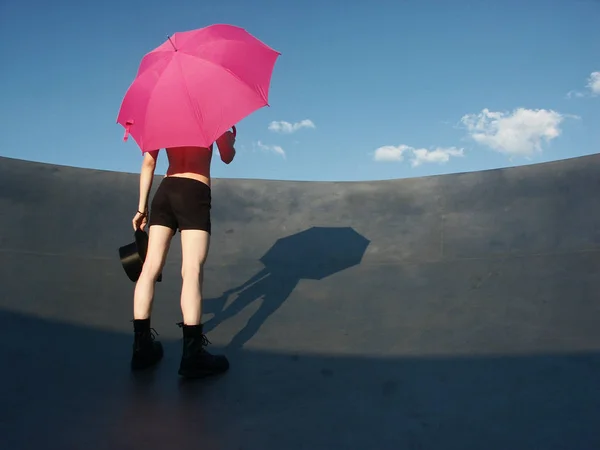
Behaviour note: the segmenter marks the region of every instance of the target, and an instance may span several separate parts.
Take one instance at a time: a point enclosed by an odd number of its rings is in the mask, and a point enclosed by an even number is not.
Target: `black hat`
[[[140,276],[147,252],[148,242],[148,235],[144,230],[139,229],[134,232],[134,242],[126,245],[119,248],[119,255],[124,269],[130,280],[136,282]],[[158,277],[157,281],[160,282],[162,279],[162,272]]]

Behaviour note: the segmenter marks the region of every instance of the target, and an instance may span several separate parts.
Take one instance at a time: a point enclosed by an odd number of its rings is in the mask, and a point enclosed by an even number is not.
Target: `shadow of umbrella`
[[[350,227],[313,227],[296,234],[279,239],[265,254],[260,260],[271,273],[282,271],[292,274],[299,279],[310,279],[319,280],[358,264],[359,264],[369,244],[368,240]]]
[[[356,265],[360,263],[370,241],[350,227],[313,227],[304,231],[279,239],[263,256],[260,260],[265,267],[244,283],[223,293],[222,297],[215,299],[208,299],[207,304],[224,304],[230,294],[238,293],[235,299],[226,309],[215,312],[215,316],[206,322],[204,326],[207,332],[213,329],[220,323],[234,316],[257,299],[262,300],[259,308],[248,321],[244,328],[235,335],[228,347],[238,349],[256,334],[266,319],[284,303],[301,279],[319,280]]]

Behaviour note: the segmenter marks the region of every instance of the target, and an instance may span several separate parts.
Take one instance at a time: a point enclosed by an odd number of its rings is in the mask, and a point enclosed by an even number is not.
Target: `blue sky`
[[[600,95],[594,95],[593,72],[600,72],[600,0],[460,1],[399,0],[292,2],[259,0],[219,2],[138,0],[92,2],[3,0],[0,4],[0,124],[0,156],[106,170],[139,172],[141,154],[134,141],[122,142],[123,128],[115,123],[119,106],[143,55],[163,42],[168,34],[223,22],[240,26],[282,53],[274,69],[269,106],[258,111],[238,124],[238,157],[229,167],[214,158],[213,177],[307,180],[378,180],[478,170],[549,161],[593,153],[600,149]],[[309,124],[291,133],[276,132],[270,123]],[[166,172],[166,155],[161,154],[157,173]]]

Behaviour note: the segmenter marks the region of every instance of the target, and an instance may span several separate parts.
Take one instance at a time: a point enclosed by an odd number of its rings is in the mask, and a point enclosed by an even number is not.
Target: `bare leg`
[[[146,319],[150,317],[152,307],[156,281],[163,268],[170,245],[171,239],[174,233],[172,229],[162,226],[154,225],[149,228],[149,238],[147,255],[139,278],[136,284],[134,294],[134,319],[138,320],[142,319]]]
[[[164,265],[174,231],[164,226],[152,225],[149,230],[149,238],[147,255],[139,278],[136,284],[134,295],[134,345],[131,365],[134,370],[147,368],[157,363],[163,356],[162,344],[154,339],[150,324],[150,320],[156,281]]]
[[[181,234],[182,242],[182,275],[181,308],[184,322],[180,324],[183,329],[183,349],[179,372],[181,376],[192,378],[218,374],[228,370],[230,364],[224,355],[213,355],[204,348],[209,342],[206,338],[201,321],[202,311],[202,297],[203,269],[209,250],[210,235],[206,231],[196,230],[182,230]]]
[[[183,317],[183,321],[185,325],[199,325],[201,322],[202,310],[202,297],[203,269],[208,253],[210,241],[210,236],[206,231],[200,230],[181,230],[182,248],[182,279],[181,302],[181,309]]]

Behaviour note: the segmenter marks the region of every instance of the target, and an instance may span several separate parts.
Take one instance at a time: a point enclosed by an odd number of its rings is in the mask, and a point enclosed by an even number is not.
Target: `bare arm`
[[[148,202],[149,192],[152,186],[153,179],[154,177],[159,150],[158,150],[145,153],[142,163],[140,175],[139,198],[138,211],[146,213],[148,209]]]
[[[220,157],[223,162],[227,164],[231,163],[235,156],[236,152],[234,145],[235,143],[235,138],[233,134],[229,131],[219,137],[216,142],[218,146]]]
[[[159,150],[155,150],[144,154],[140,175],[139,198],[138,208],[132,221],[133,230],[144,229],[148,221],[147,215],[148,211],[148,201],[149,193],[152,183],[156,166],[156,161],[158,156]]]

